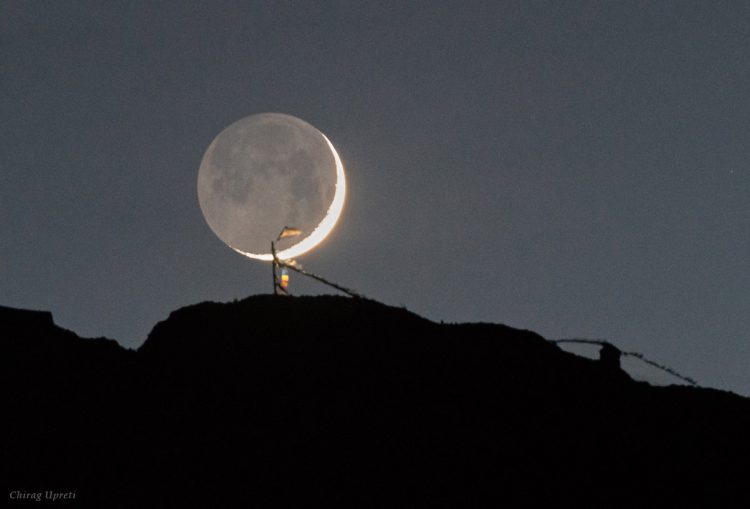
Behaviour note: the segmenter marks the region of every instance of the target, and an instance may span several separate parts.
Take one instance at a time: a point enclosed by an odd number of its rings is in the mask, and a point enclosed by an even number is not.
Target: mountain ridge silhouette
[[[627,507],[656,503],[662,506],[739,506],[749,500],[741,461],[749,451],[750,400],[724,391],[683,386],[655,387],[635,381],[613,365],[568,354],[536,333],[497,324],[441,324],[375,301],[331,296],[287,297],[262,295],[226,303],[205,302],[178,309],[156,325],[138,350],[128,350],[108,338],[85,339],[54,325],[51,314],[0,307],[3,388],[4,486],[7,490],[76,490],[76,500],[55,502],[83,507],[293,507],[322,504],[351,507],[483,507],[488,504]]]

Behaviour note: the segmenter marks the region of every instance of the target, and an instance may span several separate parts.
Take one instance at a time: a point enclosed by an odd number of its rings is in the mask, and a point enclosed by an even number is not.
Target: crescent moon
[[[292,259],[306,253],[318,245],[330,234],[337,222],[343,210],[346,193],[346,181],[343,164],[339,156],[331,142],[323,133],[320,133],[328,145],[331,151],[335,162],[336,170],[336,180],[334,197],[323,219],[308,237],[307,237],[300,242],[284,250],[277,252],[277,258],[284,260]],[[272,261],[273,257],[271,253],[259,254],[251,253],[232,247],[237,252],[249,258],[266,261]]]

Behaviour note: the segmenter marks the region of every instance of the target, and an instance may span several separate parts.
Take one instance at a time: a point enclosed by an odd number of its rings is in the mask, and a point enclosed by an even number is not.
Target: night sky
[[[3,1],[0,8],[0,305],[51,310],[57,323],[85,337],[108,336],[128,347],[139,347],[154,324],[178,307],[206,300],[223,301],[271,291],[270,266],[235,254],[214,235],[201,215],[196,192],[197,173],[203,153],[220,130],[246,115],[271,111],[296,115],[328,135],[345,163],[349,183],[347,205],[337,228],[319,248],[300,259],[306,268],[387,304],[406,307],[433,320],[497,322],[536,331],[548,337],[603,337],[699,380],[700,384],[750,394],[750,2],[263,2]],[[293,275],[290,289],[299,293],[327,292]]]

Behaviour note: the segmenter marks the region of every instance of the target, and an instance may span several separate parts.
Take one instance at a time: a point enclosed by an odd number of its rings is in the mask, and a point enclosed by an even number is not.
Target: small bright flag
[[[285,226],[279,235],[277,240],[279,240],[288,237],[297,236],[301,234],[303,232],[299,229],[286,226]]]

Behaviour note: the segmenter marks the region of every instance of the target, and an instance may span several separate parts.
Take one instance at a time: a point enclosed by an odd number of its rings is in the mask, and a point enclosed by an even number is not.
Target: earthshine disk
[[[334,147],[325,135],[309,124],[293,116],[275,113],[264,113],[243,118],[223,130],[213,141],[204,155],[198,174],[198,196],[201,209],[209,226],[220,239],[237,252],[254,259],[271,261],[270,244],[285,226],[302,229],[302,235],[295,238],[295,244],[285,246],[286,239],[279,244],[277,255],[280,259],[292,259],[309,251],[323,241],[332,230],[343,210],[346,191],[346,183],[343,165]]]

